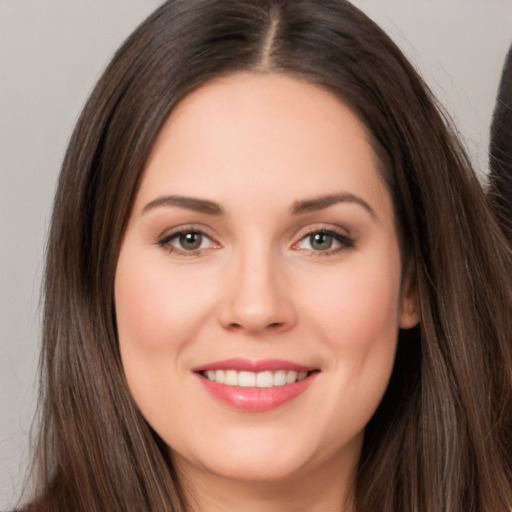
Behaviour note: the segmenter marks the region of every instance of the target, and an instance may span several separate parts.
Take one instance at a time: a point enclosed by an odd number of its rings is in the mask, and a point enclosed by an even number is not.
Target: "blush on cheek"
[[[215,287],[204,285],[207,280],[202,274],[197,275],[177,270],[167,262],[167,256],[154,258],[143,255],[132,259],[121,254],[117,270],[115,291],[116,303],[116,312],[120,344],[130,344],[140,348],[141,352],[147,351],[163,354],[168,351],[176,350],[180,344],[185,344],[200,327],[205,316],[207,317],[212,308],[213,299],[210,291]]]
[[[154,294],[150,285],[144,279],[140,279],[137,275],[132,275],[119,280],[123,285],[116,285],[116,312],[119,337],[121,346],[127,343],[135,344],[142,343],[149,348],[152,344],[156,348],[159,343],[159,337],[154,335],[159,332],[163,334],[162,317],[160,311],[161,306],[155,298]]]
[[[328,326],[331,334],[331,339],[336,339],[336,332],[342,332],[344,339],[339,342],[348,346],[353,344],[355,349],[360,349],[362,344],[371,344],[377,340],[395,335],[398,331],[399,289],[394,283],[393,275],[386,275],[376,272],[372,274],[367,271],[363,274],[354,271],[353,275],[347,275],[338,283],[330,286],[331,294],[326,299],[325,295],[317,303],[322,305],[318,312],[323,316],[323,325]],[[362,275],[366,276],[364,280],[360,279]]]
[[[179,294],[173,286],[166,285],[165,275],[160,266],[158,266],[142,252],[133,251],[130,255],[129,246],[123,249],[120,256],[116,276],[115,291],[116,313],[120,343],[142,344],[149,349],[151,348],[158,349],[160,345],[169,343],[169,334],[168,327],[173,324],[173,317],[177,317],[176,306],[179,302]]]

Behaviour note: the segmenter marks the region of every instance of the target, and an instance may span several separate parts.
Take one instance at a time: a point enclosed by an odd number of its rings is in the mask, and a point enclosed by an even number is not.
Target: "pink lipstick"
[[[250,412],[262,412],[271,410],[292,400],[304,392],[312,382],[315,376],[319,373],[318,369],[282,360],[272,359],[255,361],[239,358],[235,358],[207,364],[193,369],[200,379],[203,386],[215,398],[239,410]]]

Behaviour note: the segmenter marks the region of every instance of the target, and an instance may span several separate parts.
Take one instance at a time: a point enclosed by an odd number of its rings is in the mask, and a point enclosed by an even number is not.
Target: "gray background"
[[[86,97],[115,49],[136,25],[162,1],[154,0],[0,0],[0,510],[12,506],[19,492],[27,466],[29,450],[29,431],[35,404],[37,382],[35,377],[38,357],[40,285],[45,239],[57,174],[70,133]],[[512,0],[356,0],[356,4],[383,26],[418,68],[457,125],[476,168],[483,178],[487,165],[488,132],[502,65],[512,37]]]

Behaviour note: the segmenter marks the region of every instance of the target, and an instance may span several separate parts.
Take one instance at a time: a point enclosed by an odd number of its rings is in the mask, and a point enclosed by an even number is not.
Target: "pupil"
[[[194,233],[192,232],[190,233],[181,234],[179,238],[180,243],[183,248],[189,250],[193,250],[197,249],[201,246],[202,240],[202,235],[199,233]]]
[[[321,233],[317,233],[312,235],[310,241],[312,248],[316,250],[325,250],[331,248],[332,244],[332,236],[325,234]]]

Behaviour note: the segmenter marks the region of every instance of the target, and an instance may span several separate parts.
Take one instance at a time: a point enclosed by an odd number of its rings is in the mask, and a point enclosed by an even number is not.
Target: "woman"
[[[64,162],[53,214],[46,270],[39,463],[40,489],[29,510],[214,511],[218,510],[469,511],[501,512],[512,509],[512,389],[510,252],[466,158],[423,83],[387,35],[346,1],[168,1],[140,26],[117,53],[82,112]]]

